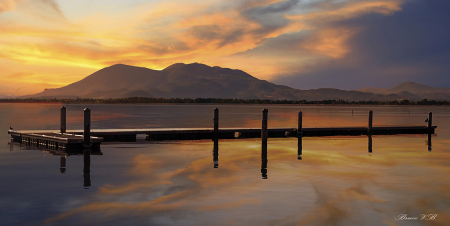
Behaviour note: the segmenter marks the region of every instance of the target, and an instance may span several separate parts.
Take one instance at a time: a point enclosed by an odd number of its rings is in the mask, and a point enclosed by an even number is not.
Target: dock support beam
[[[261,169],[262,179],[267,179],[267,161],[268,163],[267,156],[267,149],[268,129],[268,125],[267,127],[268,121],[268,109],[263,109],[262,127],[261,134],[262,143],[261,154]]]
[[[89,108],[85,108],[84,111],[84,144],[85,148],[89,148],[91,147],[90,140],[90,126],[91,122],[90,117],[91,110]]]
[[[220,109],[216,108],[214,110],[214,119],[213,117],[214,129],[213,140],[216,141],[217,141],[219,137],[218,133],[219,123],[219,110]]]
[[[263,109],[262,128],[261,132],[262,146],[263,148],[267,149],[268,130],[268,109]]]
[[[433,130],[432,125],[432,112],[429,112],[428,115],[428,134],[431,134]]]
[[[298,143],[298,160],[300,160],[302,159],[301,154],[302,156],[302,133],[303,135],[302,128],[302,113],[300,110],[298,113],[298,127],[297,131]]]
[[[64,106],[61,108],[60,119],[60,132],[62,133],[66,133],[66,109]]]
[[[431,151],[432,149],[431,138],[431,134],[433,133],[432,120],[432,112],[429,112],[428,115],[428,142],[427,141],[428,145],[428,151],[432,152]]]
[[[368,130],[368,135],[371,136],[372,134],[372,129],[373,115],[373,111],[371,110],[369,111],[369,115]]]

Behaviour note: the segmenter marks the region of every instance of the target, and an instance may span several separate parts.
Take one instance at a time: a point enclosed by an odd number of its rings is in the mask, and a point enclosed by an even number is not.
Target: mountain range
[[[328,88],[305,90],[295,89],[287,86],[274,84],[267,81],[258,79],[240,70],[217,67],[211,67],[203,64],[195,63],[190,64],[176,63],[160,71],[146,68],[119,64],[104,68],[90,75],[79,81],[60,88],[47,89],[40,93],[32,95],[22,96],[21,98],[123,98],[131,97],[180,98],[221,98],[254,99],[309,100],[344,100],[353,101],[376,100],[420,100],[424,98],[439,100],[450,99],[450,88],[435,88],[411,82],[402,83],[390,89],[368,87],[360,90],[350,91]]]

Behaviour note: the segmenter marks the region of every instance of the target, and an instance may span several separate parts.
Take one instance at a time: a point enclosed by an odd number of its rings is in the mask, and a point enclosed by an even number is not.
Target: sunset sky
[[[243,70],[257,78],[302,89],[308,89],[325,87],[352,90],[369,86],[389,88],[401,82],[412,81],[436,87],[450,87],[450,1],[444,0],[289,0],[285,1],[273,0],[128,0],[0,0],[0,95],[21,95],[38,93],[47,88],[61,87],[77,81],[104,67],[119,63],[160,70],[174,63],[200,63]]]

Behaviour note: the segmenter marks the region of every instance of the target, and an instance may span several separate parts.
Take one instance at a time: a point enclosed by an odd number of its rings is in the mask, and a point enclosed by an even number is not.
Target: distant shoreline
[[[263,100],[259,99],[234,99],[212,98],[198,98],[194,99],[190,98],[156,98],[134,97],[128,98],[102,99],[88,99],[90,98],[83,99],[79,98],[75,99],[36,99],[32,98],[22,99],[0,99],[0,103],[44,103],[67,104],[253,104],[251,105],[261,104],[272,105],[270,104],[285,105],[450,105],[450,102],[430,100],[424,99],[420,101],[412,101],[406,100],[396,101],[358,101],[336,100],[309,101],[303,100],[271,100],[267,99]]]

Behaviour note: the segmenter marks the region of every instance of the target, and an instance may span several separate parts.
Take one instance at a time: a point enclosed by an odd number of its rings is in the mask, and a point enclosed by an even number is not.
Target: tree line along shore
[[[80,104],[287,104],[322,105],[334,104],[339,105],[450,105],[450,102],[445,100],[441,101],[423,99],[419,101],[402,100],[400,101],[396,100],[390,101],[359,101],[337,100],[308,101],[306,100],[281,100],[259,99],[237,99],[215,98],[158,98],[136,97],[131,97],[127,98],[120,98],[98,99],[85,98],[69,99],[60,99],[56,98],[50,99],[28,98],[24,99],[0,99],[0,103],[57,103]]]

